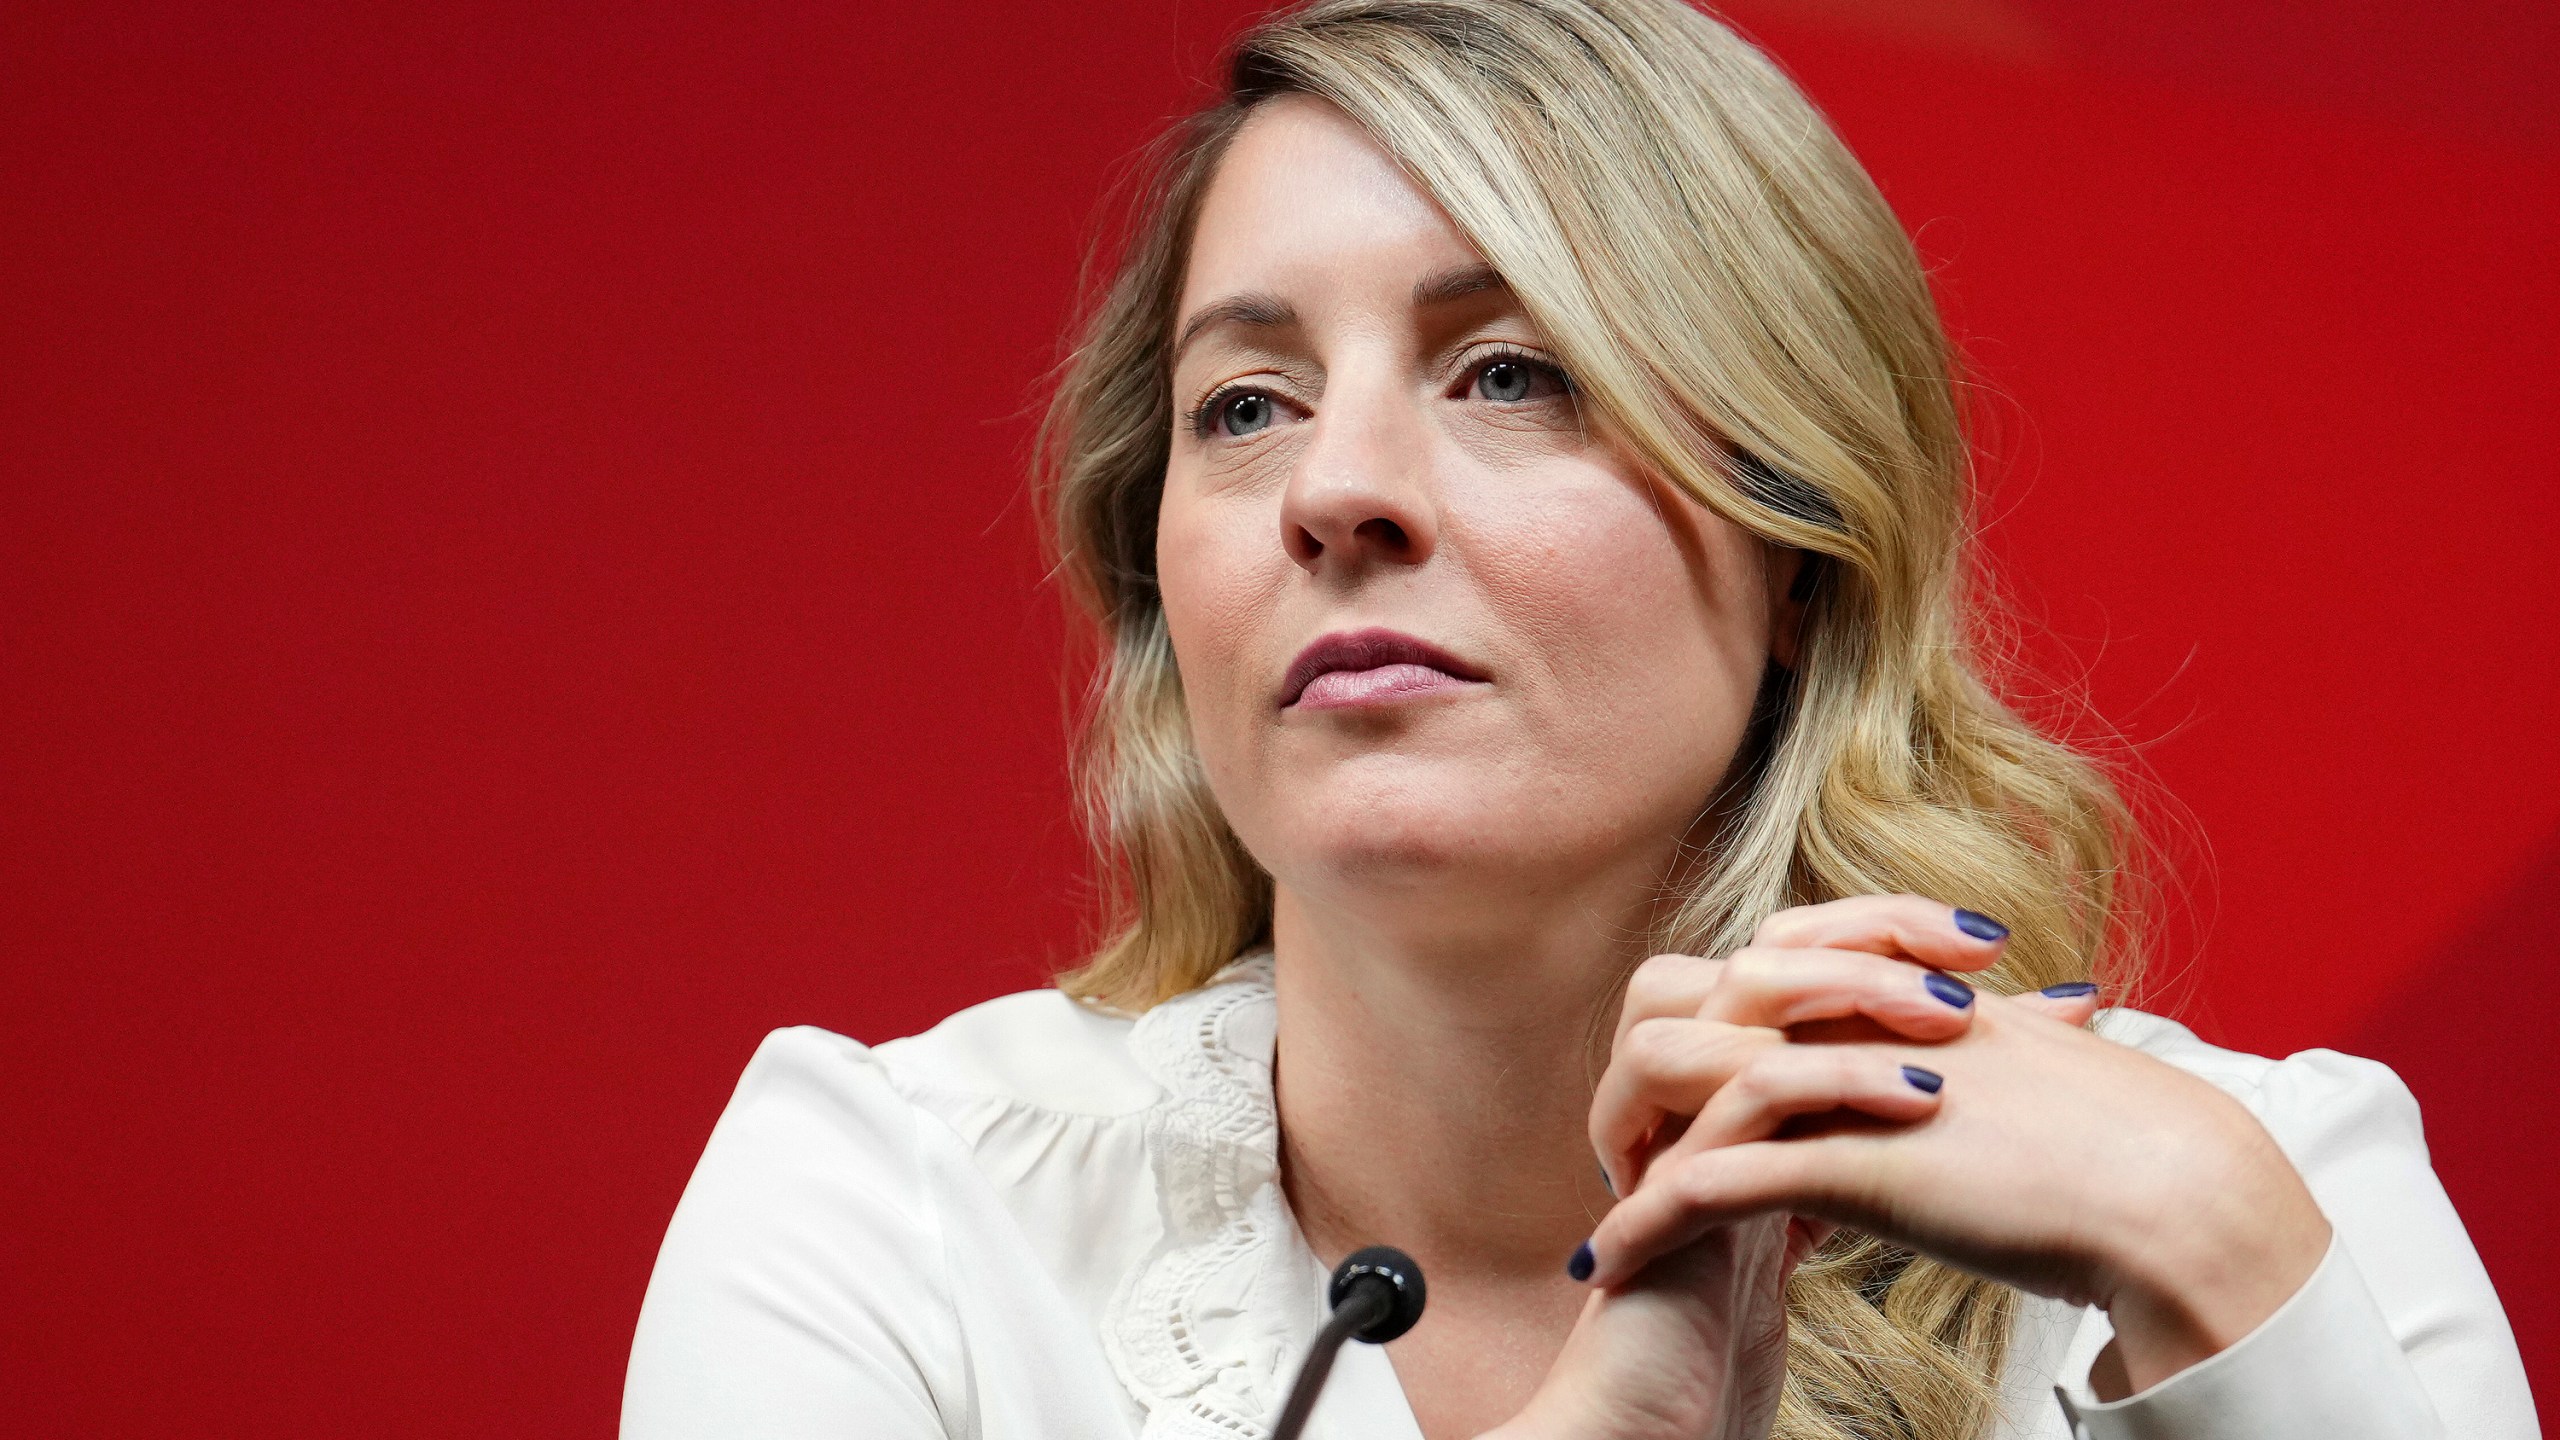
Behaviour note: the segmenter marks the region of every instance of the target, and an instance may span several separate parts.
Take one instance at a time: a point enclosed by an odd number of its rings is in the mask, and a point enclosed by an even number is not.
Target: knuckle
[[[1674,977],[1696,963],[1696,957],[1680,953],[1666,952],[1650,955],[1636,968],[1635,975],[1640,979],[1658,979]]]
[[[1798,941],[1810,928],[1811,922],[1802,906],[1777,912],[1766,918],[1754,929],[1753,944],[1782,946]]]
[[[1755,945],[1737,952],[1727,960],[1718,981],[1721,985],[1727,983],[1741,987],[1761,987],[1773,980],[1784,962],[1772,948]]]
[[[1672,954],[1660,954],[1645,959],[1631,974],[1627,988],[1628,1006],[1635,1007],[1648,1000],[1657,1000],[1677,988],[1686,977],[1694,957]]]
[[[1782,1048],[1764,1048],[1745,1059],[1728,1080],[1725,1087],[1735,1093],[1738,1099],[1755,1104],[1763,1103],[1773,1098],[1785,1088],[1784,1072],[1789,1066]]]
[[[1641,1075],[1655,1075],[1673,1067],[1688,1049],[1683,1022],[1663,1017],[1656,1017],[1639,1022],[1629,1030],[1623,1042],[1628,1063]]]

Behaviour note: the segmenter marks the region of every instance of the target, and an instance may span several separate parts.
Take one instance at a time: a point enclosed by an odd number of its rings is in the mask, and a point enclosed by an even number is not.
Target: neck
[[[1391,1243],[1412,1252],[1435,1277],[1549,1282],[1610,1204],[1587,1137],[1587,1113],[1622,978],[1640,956],[1655,883],[1650,874],[1592,887],[1456,931],[1376,923],[1375,913],[1412,913],[1421,907],[1390,904],[1371,914],[1314,902],[1281,885],[1274,907],[1278,1023],[1275,1078],[1288,1197],[1311,1247],[1329,1262],[1367,1243]]]

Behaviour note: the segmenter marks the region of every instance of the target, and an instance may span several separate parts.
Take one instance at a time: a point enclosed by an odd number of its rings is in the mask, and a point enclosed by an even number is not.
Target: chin
[[[1268,848],[1248,843],[1278,878],[1307,894],[1331,895],[1356,905],[1358,895],[1392,896],[1405,905],[1441,892],[1454,900],[1475,897],[1492,888],[1515,894],[1523,884],[1541,888],[1561,874],[1576,872],[1614,848],[1571,815],[1558,814],[1547,795],[1518,794],[1479,767],[1463,767],[1460,774],[1432,774],[1336,774],[1326,783],[1297,788],[1286,806],[1269,814]]]

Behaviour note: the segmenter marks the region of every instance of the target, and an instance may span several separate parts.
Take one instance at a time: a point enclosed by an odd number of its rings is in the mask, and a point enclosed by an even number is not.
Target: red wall
[[[744,7],[12,6],[0,12],[0,1044],[10,1165],[0,1192],[0,1359],[14,1434],[603,1434],[656,1238],[735,1073],[765,1029],[807,1020],[877,1040],[1038,976],[1074,948],[1078,863],[1062,785],[1057,630],[1017,485],[1034,403],[1096,196],[1245,8],[1206,0],[1056,6],[838,4]],[[2392,1060],[2426,1101],[2441,1161],[2559,1412],[2560,1262],[2544,1219],[2560,1132],[2544,1018],[2560,997],[2560,773],[2550,358],[2560,113],[2539,90],[2560,52],[2549,7],[2487,0],[2120,0],[1759,0],[1739,7],[1841,122],[1923,240],[1992,397],[1991,539],[2046,665],[2084,687],[2194,818],[2197,924],[2183,993],[2209,1035],[2264,1050],[2332,1043]]]

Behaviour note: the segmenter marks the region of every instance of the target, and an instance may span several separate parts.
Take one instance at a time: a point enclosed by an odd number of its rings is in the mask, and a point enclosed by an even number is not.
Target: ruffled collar
[[[1298,1357],[1322,1321],[1324,1271],[1299,1232],[1280,1184],[1277,1116],[1272,1077],[1276,1022],[1271,957],[1260,953],[1237,961],[1203,987],[1158,1006],[1135,1022],[1130,1050],[1164,1095],[1145,1116],[1145,1147],[1152,1165],[1163,1229],[1162,1240],[1121,1286],[1105,1319],[1104,1344],[1122,1383],[1148,1412],[1143,1433],[1150,1440],[1181,1436],[1234,1440],[1265,1435]]]

